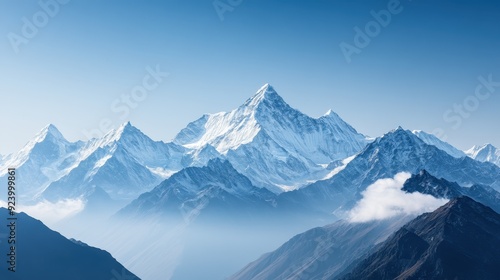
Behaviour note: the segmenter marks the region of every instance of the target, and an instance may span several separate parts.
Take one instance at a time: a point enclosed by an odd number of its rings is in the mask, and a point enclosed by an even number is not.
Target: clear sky
[[[153,139],[168,141],[183,127],[203,114],[230,110],[241,104],[265,83],[270,83],[290,105],[314,117],[319,117],[331,108],[359,131],[370,136],[378,136],[400,125],[408,129],[420,129],[431,132],[438,128],[448,136],[447,141],[461,149],[488,142],[500,147],[500,1],[442,0],[361,1],[291,0],[169,0],[157,1],[107,0],[60,0],[22,1],[0,0],[0,121],[0,154],[15,152],[48,123],[53,123],[70,140],[86,139],[85,131],[116,125],[129,120]],[[340,45],[350,46],[349,63]],[[169,72],[168,78],[161,73],[152,79],[148,72]],[[477,79],[492,80],[487,88]],[[131,97],[133,92],[137,99],[121,100],[122,96]],[[371,22],[378,16],[380,23]]]

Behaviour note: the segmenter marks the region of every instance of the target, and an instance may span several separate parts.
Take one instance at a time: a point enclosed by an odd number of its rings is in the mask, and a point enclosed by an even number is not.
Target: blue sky
[[[0,64],[2,108],[0,112],[0,154],[15,152],[48,123],[54,123],[69,140],[85,139],[89,131],[104,127],[116,126],[128,120],[154,139],[168,141],[183,127],[203,114],[230,110],[241,104],[265,83],[271,83],[290,105],[314,117],[319,117],[331,108],[359,131],[370,136],[378,136],[400,125],[406,128],[442,132],[451,144],[463,149],[488,142],[500,147],[500,85],[500,4],[495,1],[415,1],[352,1],[199,0],[151,1],[113,0],[103,1],[91,0],[39,1],[16,1],[0,0]],[[364,31],[367,26],[374,28],[372,11],[383,14],[389,12],[392,18],[371,31],[368,45],[355,45],[356,27]],[[145,79],[149,89],[142,93],[140,101],[126,103],[121,96],[130,96],[135,89],[138,95]],[[348,62],[340,47],[343,42],[357,48]],[[155,80],[148,77],[156,68],[170,75]],[[492,80],[489,87],[483,86],[478,77]],[[59,3],[45,11],[40,3]],[[25,26],[31,24],[38,30],[34,31]]]

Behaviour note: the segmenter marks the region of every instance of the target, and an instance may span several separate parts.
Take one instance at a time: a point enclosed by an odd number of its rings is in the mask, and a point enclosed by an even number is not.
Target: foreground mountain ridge
[[[463,196],[452,200],[432,213],[427,213],[420,216],[406,225],[385,242],[373,253],[358,264],[342,279],[469,279],[497,279],[500,274],[500,252],[498,248],[500,244],[500,214],[468,197]]]
[[[67,279],[84,280],[93,279],[100,280],[121,279],[138,280],[139,278],[129,271],[112,257],[108,252],[89,246],[84,243],[67,239],[58,233],[48,228],[41,222],[23,213],[17,213],[16,216],[17,233],[16,238],[16,251],[17,255],[16,268],[16,272],[12,272],[6,269],[3,263],[0,272],[0,279],[24,280],[43,279]],[[9,252],[9,245],[6,238],[4,239],[0,238],[0,252],[5,253]],[[0,208],[0,219],[5,222],[7,217],[11,217],[8,210],[4,208]]]
[[[297,235],[272,252],[265,254],[230,277],[231,280],[306,279],[375,279],[496,279],[499,274],[500,253],[497,249],[500,244],[500,214],[466,196],[460,196],[453,199],[433,212],[424,214],[417,217],[403,216],[386,220],[361,223],[351,223],[347,221],[340,221],[327,226],[313,229]]]

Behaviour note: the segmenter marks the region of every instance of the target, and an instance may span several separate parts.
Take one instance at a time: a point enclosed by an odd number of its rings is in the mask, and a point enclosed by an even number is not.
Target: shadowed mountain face
[[[51,230],[39,221],[23,213],[18,213],[17,218],[16,251],[17,255],[16,272],[8,271],[3,260],[0,272],[0,279],[17,280],[49,279],[60,280],[64,279],[83,280],[93,279],[98,280],[124,279],[131,280],[139,279],[114,259],[108,252],[92,247],[80,242],[67,239],[58,233]],[[3,257],[9,252],[10,246],[5,235],[0,235],[0,251]],[[7,221],[9,213],[5,208],[0,208],[0,221]],[[5,233],[3,225],[1,233]]]
[[[363,223],[351,223],[344,221],[339,221],[331,225],[307,231],[294,237],[273,252],[265,254],[230,277],[231,280],[304,279],[459,279],[496,279],[500,272],[500,253],[498,249],[500,244],[500,215],[488,207],[462,195],[431,213],[424,214],[404,225],[411,217],[402,217],[389,220]],[[407,181],[407,185],[432,181],[439,182],[440,191],[446,190],[449,195],[441,195],[445,197],[450,197],[460,190],[458,185],[437,179],[424,172]]]
[[[474,185],[468,188],[459,186],[457,183],[453,183],[443,179],[439,179],[433,176],[425,170],[423,170],[406,181],[402,190],[410,193],[417,192],[431,195],[437,198],[443,198],[450,199],[462,196],[467,196],[491,208],[500,214],[500,193],[488,186]]]
[[[362,279],[497,279],[500,274],[500,215],[489,208],[467,197],[461,197],[452,200],[432,213],[423,214],[398,231],[384,243],[372,254],[357,264],[343,279],[347,280]]]
[[[341,272],[353,261],[365,254],[378,243],[382,242],[391,234],[411,219],[411,217],[402,217],[384,221],[376,221],[365,223],[350,223],[342,220],[324,227],[315,228],[295,236],[275,251],[268,253],[251,263],[229,278],[230,280],[285,279],[289,280],[296,279],[331,279],[335,277]]]
[[[273,207],[276,195],[264,188],[260,189],[253,186],[247,178],[236,171],[228,161],[216,159],[211,161],[204,167],[192,167],[184,169],[165,181],[150,192],[144,194],[120,211],[118,215],[141,216],[165,215],[184,217],[194,210],[203,211],[203,215],[211,213],[228,215],[232,213],[258,213],[258,211],[270,211]]]

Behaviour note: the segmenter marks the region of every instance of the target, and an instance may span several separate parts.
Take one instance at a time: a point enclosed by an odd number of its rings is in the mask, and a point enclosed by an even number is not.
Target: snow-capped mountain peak
[[[378,139],[382,142],[392,142],[395,144],[399,145],[404,143],[405,144],[411,143],[415,144],[419,144],[416,146],[419,146],[424,143],[423,141],[414,135],[413,135],[411,131],[407,130],[406,130],[400,126],[399,127],[385,134],[383,137],[382,137]]]
[[[378,138],[373,142],[369,144],[335,175],[325,180],[318,181],[297,191],[283,194],[282,199],[289,197],[293,200],[319,198],[313,202],[320,210],[333,211],[338,207],[343,207],[342,203],[346,201],[353,201],[357,199],[356,195],[361,193],[369,186],[381,178],[391,178],[401,172],[407,172],[415,174],[424,169],[435,176],[457,183],[465,187],[470,187],[474,185],[481,185],[490,186],[496,190],[500,189],[500,169],[492,164],[487,164],[476,161],[468,157],[457,158],[453,157],[444,151],[432,145],[427,144],[410,131],[399,128]],[[329,198],[328,202],[324,204],[325,198]],[[339,202],[341,197],[346,200]]]
[[[97,139],[94,139],[87,143],[86,147],[83,148],[81,152],[82,158],[86,158],[100,148],[113,149],[119,146],[129,148],[133,150],[139,150],[143,149],[147,150],[147,148],[156,143],[137,128],[129,122],[125,122],[115,129],[113,129],[107,133],[101,138]],[[142,147],[138,147],[139,144]]]
[[[145,191],[149,190],[162,180],[184,167],[181,163],[187,153],[186,149],[171,143],[166,143],[159,141],[154,141],[130,123],[127,122],[110,131],[104,137],[91,140],[76,152],[72,164],[63,178],[52,182],[44,191],[42,196],[47,199],[55,201],[60,198],[75,197],[85,194],[96,185],[103,189],[113,199],[130,199]]]
[[[53,137],[54,139],[61,140],[67,142],[67,141],[61,133],[53,124],[50,124],[46,126],[34,137],[35,138],[31,141],[36,142],[40,142],[44,141],[47,137]]]
[[[398,132],[405,131],[403,127],[401,126],[397,126],[399,127],[391,131],[392,132]]]
[[[318,121],[323,122],[334,128],[338,134],[344,134],[351,133],[354,135],[360,135],[354,128],[347,123],[336,113],[333,110],[329,109],[326,114],[319,118]],[[366,141],[369,138],[365,136],[364,137]]]
[[[236,149],[241,145],[247,144],[253,141],[267,121],[273,122],[276,117],[289,115],[284,111],[289,110],[293,110],[272,87],[267,83],[242,105],[229,113],[223,112],[205,115],[196,121],[191,123],[176,136],[174,142],[191,149],[200,149],[209,144],[215,148],[220,154],[225,154],[230,150]]]
[[[332,115],[339,116],[331,109],[330,109],[322,116],[325,117],[330,117]]]
[[[126,136],[132,135],[143,132],[139,132],[141,131],[133,126],[132,126],[130,122],[126,122],[121,125],[117,128],[110,131],[98,142],[100,142],[100,146],[104,146],[114,142],[116,142]]]
[[[180,155],[174,155],[177,152],[182,152],[183,148],[171,143],[167,144],[160,141],[154,141],[129,122],[125,122],[117,128],[110,131],[103,137],[99,139],[95,139],[91,141],[82,149],[81,154],[82,159],[85,159],[99,150],[104,151],[109,155],[114,154],[117,149],[126,151],[127,155],[132,157],[136,161],[141,164],[152,168],[174,166],[176,161],[180,161]],[[178,157],[175,159],[172,157]]]
[[[19,178],[20,184],[25,185],[25,190],[21,198],[33,199],[33,195],[37,193],[50,182],[62,176],[72,164],[74,159],[72,155],[82,146],[83,142],[69,143],[54,125],[49,124],[38,133],[18,152],[5,157],[0,163],[0,177],[5,177],[9,168],[14,167],[25,175]]]
[[[368,142],[365,136],[359,133],[332,111],[320,118],[316,119],[306,115],[288,105],[272,86],[266,84],[242,105],[231,112],[205,115],[196,121],[191,123],[176,136],[174,143],[189,149],[198,150],[209,145],[215,148],[217,152],[227,158],[237,171],[250,178],[253,184],[260,187],[265,186],[275,191],[293,189],[318,179],[322,178],[330,172],[324,168],[332,162],[342,160],[359,152]]]
[[[257,108],[263,104],[269,107],[275,107],[276,105],[281,106],[286,104],[282,98],[275,90],[270,84],[266,84],[258,90],[256,94],[247,100],[242,107],[245,107],[253,109]]]
[[[475,146],[465,152],[468,156],[476,160],[483,162],[490,162],[497,165],[498,166],[500,166],[500,150],[498,149],[494,146],[488,143],[482,146]]]
[[[488,154],[497,150],[498,150],[496,147],[489,143],[488,143],[481,146],[477,145],[475,145],[470,149],[466,151],[467,154],[472,156],[476,156],[480,153],[486,153]]]
[[[27,161],[34,150],[36,146],[40,147],[42,155],[45,152],[49,152],[51,153],[44,156],[54,158],[52,157],[60,156],[60,154],[66,151],[66,146],[71,145],[69,143],[55,126],[51,124],[46,126],[38,133],[18,152],[14,154],[8,156],[4,158],[5,162],[4,161],[5,166],[0,166],[0,174],[3,174],[7,165],[10,167],[16,167],[18,168]]]

